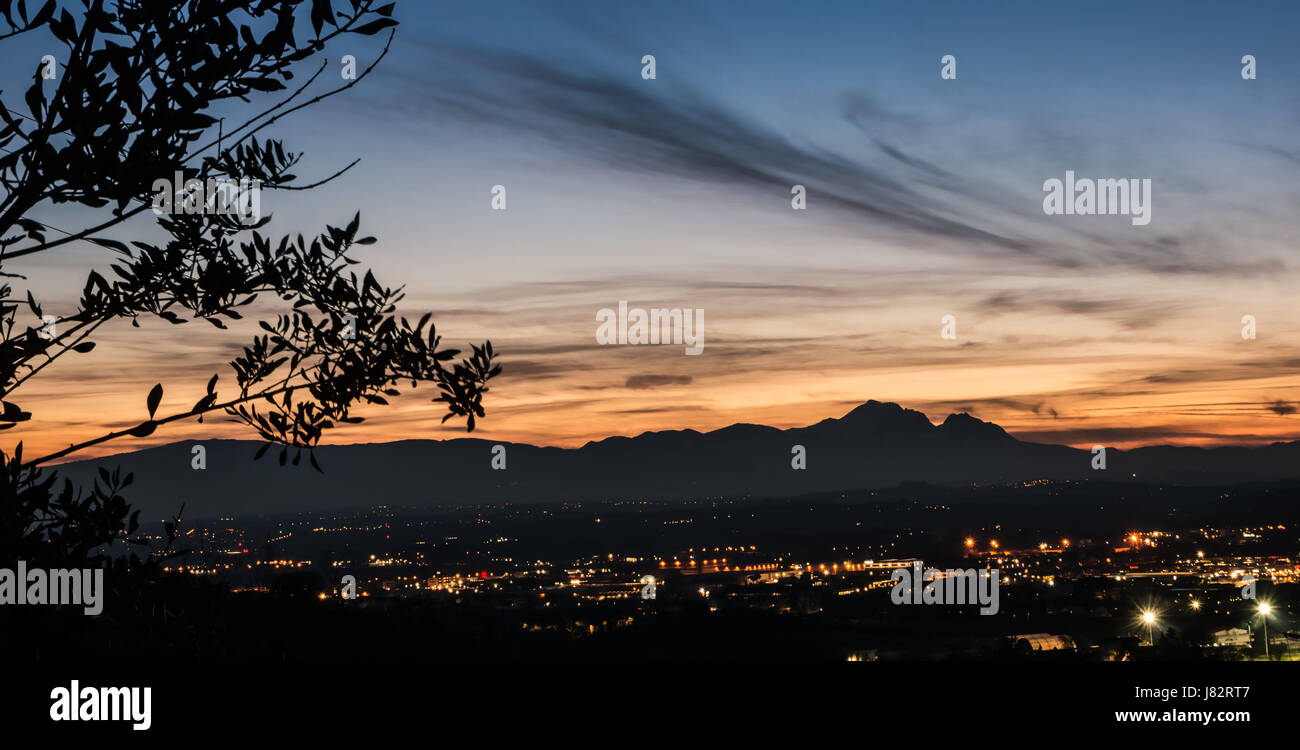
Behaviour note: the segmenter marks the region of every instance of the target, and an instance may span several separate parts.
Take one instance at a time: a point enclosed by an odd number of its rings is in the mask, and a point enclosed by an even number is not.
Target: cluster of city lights
[[[1148,608],[1140,611],[1139,621],[1148,630],[1148,641],[1154,646],[1153,634],[1159,622],[1159,615],[1156,610]],[[1266,602],[1259,602],[1256,607],[1261,620],[1266,659],[1269,652],[1268,645],[1267,626],[1268,618],[1272,611],[1271,603]],[[1191,600],[1190,605],[1193,610],[1200,611],[1201,603],[1197,600]]]

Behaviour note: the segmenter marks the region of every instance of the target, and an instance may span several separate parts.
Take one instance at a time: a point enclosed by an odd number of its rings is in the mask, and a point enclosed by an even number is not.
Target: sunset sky
[[[492,339],[504,366],[477,437],[566,446],[657,429],[713,429],[740,421],[794,427],[841,415],[867,399],[897,402],[939,421],[956,410],[998,423],[1023,440],[1089,445],[1256,443],[1300,438],[1300,317],[1296,255],[1300,224],[1300,6],[1288,3],[1032,3],[906,2],[514,3],[398,2],[398,39],[375,75],[350,91],[298,115],[275,133],[306,154],[300,175],[308,182],[360,157],[361,165],[318,191],[263,195],[272,233],[313,232],[361,212],[363,228],[380,242],[356,253],[385,283],[407,285],[406,315],[431,311],[447,345]],[[168,390],[160,414],[194,404],[212,372],[232,383],[228,362],[250,334],[149,321],[139,331],[122,322],[100,337],[94,353],[65,358],[13,396],[35,418],[4,436],[34,455],[140,421],[148,388],[160,380]],[[1042,211],[1043,182],[1070,170],[1082,177],[1152,179],[1152,221],[1136,227],[1125,216],[1048,216]],[[595,313],[622,300],[631,306],[704,309],[704,353],[685,357],[681,346],[598,346]],[[338,443],[461,436],[424,389],[328,437]],[[26,275],[49,311],[74,303],[89,265],[105,266],[107,250],[85,246],[5,266]],[[105,445],[100,454],[199,437],[256,437],[222,418]],[[368,37],[329,50],[368,65],[379,47]],[[81,226],[89,212],[46,207],[37,217],[59,226]],[[957,80],[940,80],[941,56],[957,57]],[[794,183],[807,186],[807,211],[789,206]],[[507,188],[508,210],[490,209],[491,188]],[[1257,58],[1258,80],[1242,80],[1241,57]],[[941,339],[941,317],[956,315],[957,339]],[[644,54],[656,55],[657,79],[640,77]],[[1240,335],[1245,314],[1259,321],[1255,341]]]

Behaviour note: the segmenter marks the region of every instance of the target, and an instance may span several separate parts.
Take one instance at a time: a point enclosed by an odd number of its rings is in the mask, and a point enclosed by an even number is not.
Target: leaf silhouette
[[[151,420],[139,425],[131,430],[128,434],[134,437],[142,438],[150,435],[157,429],[157,423]]]
[[[147,398],[147,406],[150,418],[153,418],[160,403],[163,393],[163,389],[161,384],[156,384],[151,390]]]

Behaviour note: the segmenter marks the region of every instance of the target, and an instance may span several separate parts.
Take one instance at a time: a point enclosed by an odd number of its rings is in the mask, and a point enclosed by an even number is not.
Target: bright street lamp
[[[1263,625],[1262,629],[1264,640],[1266,660],[1269,660],[1269,646],[1267,632],[1267,622],[1268,616],[1271,612],[1271,606],[1265,602],[1261,602],[1258,607]]]
[[[1148,632],[1148,640],[1151,645],[1154,646],[1154,642],[1153,627],[1156,621],[1155,612],[1148,610],[1142,612],[1141,617],[1141,621],[1146,625]]]

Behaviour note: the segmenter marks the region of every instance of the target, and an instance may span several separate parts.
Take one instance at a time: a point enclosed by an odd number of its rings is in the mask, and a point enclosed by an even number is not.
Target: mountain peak
[[[869,400],[844,415],[838,422],[860,428],[876,430],[883,429],[896,430],[908,428],[927,431],[935,428],[927,416],[918,411],[906,409],[895,403]]]
[[[965,412],[950,414],[938,429],[950,434],[964,436],[981,436],[993,438],[1010,438],[1003,428],[996,424],[984,421],[972,416]]]

